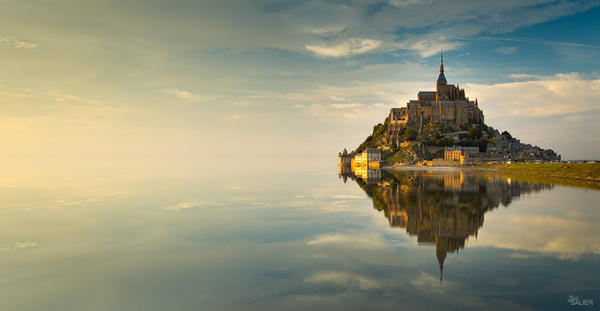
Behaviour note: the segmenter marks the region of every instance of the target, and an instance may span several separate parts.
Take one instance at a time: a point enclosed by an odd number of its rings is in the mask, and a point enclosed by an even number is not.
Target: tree
[[[478,139],[482,137],[483,133],[481,129],[474,127],[468,131],[468,136],[473,139]]]
[[[480,148],[479,149],[480,152],[484,152],[488,149],[487,148],[488,141],[483,139],[481,140],[477,141],[476,140],[475,145]]]
[[[513,138],[511,134],[507,131],[503,131],[501,134],[506,136],[508,140],[512,139]]]
[[[406,140],[414,140],[417,138],[417,134],[418,134],[416,130],[408,126],[402,135],[403,139]]]

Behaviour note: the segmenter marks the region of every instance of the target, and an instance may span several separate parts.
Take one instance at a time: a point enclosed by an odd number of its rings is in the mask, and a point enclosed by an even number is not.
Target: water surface
[[[447,170],[402,170],[368,176],[346,176],[340,179],[336,174],[308,172],[290,175],[258,173],[211,177],[202,175],[166,178],[91,178],[33,186],[3,184],[0,217],[0,297],[4,310],[258,310],[275,309],[298,310],[456,310],[540,310],[591,309],[595,306],[571,305],[570,296],[600,304],[600,262],[600,192],[592,188],[565,186],[549,181],[471,171]]]

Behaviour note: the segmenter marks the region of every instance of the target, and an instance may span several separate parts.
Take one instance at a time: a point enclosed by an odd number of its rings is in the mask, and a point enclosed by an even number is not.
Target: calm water
[[[339,179],[335,173],[279,175],[247,174],[243,176],[128,179],[90,178],[39,186],[3,185],[0,215],[0,310],[401,310],[593,310],[600,306],[600,192],[589,185],[568,186],[514,176],[505,177],[483,172],[447,170],[402,171]],[[593,300],[593,306],[571,305],[576,296],[582,304]]]

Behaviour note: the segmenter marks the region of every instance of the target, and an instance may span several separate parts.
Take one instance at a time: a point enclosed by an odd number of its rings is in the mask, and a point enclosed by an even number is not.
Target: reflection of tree
[[[418,245],[436,245],[436,253],[440,267],[440,281],[442,276],[444,261],[448,252],[457,252],[463,248],[470,235],[477,237],[479,228],[483,226],[484,214],[502,205],[507,207],[513,198],[528,193],[552,188],[552,185],[516,181],[498,175],[486,174],[470,171],[419,171],[391,170],[384,173],[377,183],[372,180],[365,181],[355,175],[349,175],[365,192],[372,200],[374,209],[383,211],[391,226],[405,228],[410,236],[416,235]]]

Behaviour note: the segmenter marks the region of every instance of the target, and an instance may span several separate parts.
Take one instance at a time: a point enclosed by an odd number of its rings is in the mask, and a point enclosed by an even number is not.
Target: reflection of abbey
[[[508,206],[513,198],[523,194],[551,188],[553,186],[510,180],[496,176],[477,174],[466,171],[389,171],[376,181],[372,176],[367,180],[353,174],[345,175],[357,182],[373,201],[374,208],[385,212],[391,227],[405,228],[409,236],[416,236],[418,245],[435,245],[440,271],[440,280],[442,277],[444,261],[448,253],[456,252],[465,247],[465,243],[468,238],[477,235],[484,222],[484,214],[502,205]]]
[[[417,100],[410,100],[406,108],[392,108],[389,117],[389,126],[388,141],[396,141],[399,136],[400,130],[407,127],[418,128],[424,123],[432,124],[437,123],[452,125],[462,125],[470,122],[484,124],[484,118],[483,111],[479,109],[477,100],[471,101],[465,95],[465,91],[458,86],[452,84],[448,84],[444,74],[443,61],[443,56],[441,56],[440,71],[436,85],[436,91],[419,91]]]

